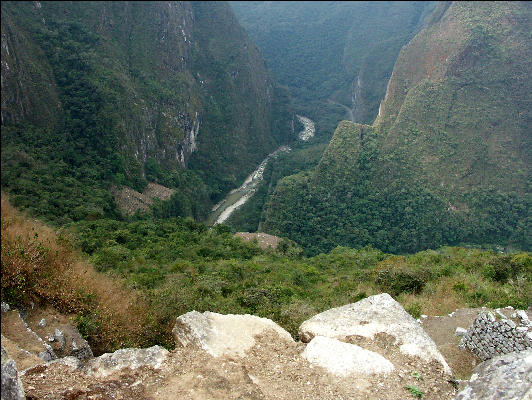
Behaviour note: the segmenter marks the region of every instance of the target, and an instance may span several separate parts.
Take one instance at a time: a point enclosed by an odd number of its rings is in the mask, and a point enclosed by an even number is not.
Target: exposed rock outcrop
[[[371,296],[358,302],[329,310],[317,315],[303,323],[298,329],[302,342],[308,342],[316,336],[324,336],[344,341],[348,341],[350,337],[359,336],[372,339],[379,333],[390,335],[395,339],[395,345],[399,346],[400,352],[405,355],[418,357],[427,362],[434,360],[441,364],[447,374],[451,374],[450,368],[432,340],[421,327],[418,322],[405,311],[402,306],[389,295],[385,293],[379,295]]]
[[[218,357],[223,355],[242,356],[255,345],[254,337],[267,331],[272,331],[277,335],[278,339],[290,343],[295,343],[289,333],[270,320],[250,315],[225,315],[209,312],[200,313],[196,311],[192,311],[177,318],[173,331],[174,337],[177,345],[185,347],[192,345],[201,348],[213,356]]]
[[[177,318],[173,332],[177,345],[175,350],[170,351],[158,346],[142,349],[132,348],[120,350],[84,360],[69,356],[46,362],[42,359],[21,371],[21,381],[29,398],[58,399],[68,398],[165,399],[284,399],[293,398],[330,400],[342,398],[402,400],[410,396],[406,387],[414,385],[425,394],[426,400],[451,400],[457,393],[439,361],[403,354],[400,349],[404,343],[389,333],[378,330],[372,336],[348,335],[342,340],[316,335],[310,343],[295,342],[288,332],[269,319],[248,315],[225,315],[209,312],[201,313],[192,311]],[[68,341],[65,331],[56,327],[61,318],[48,311],[34,313],[30,312],[25,316],[30,326],[37,325],[41,329],[50,328],[55,342]],[[391,323],[377,314],[372,314],[363,325]],[[391,298],[384,294],[374,297],[388,304]],[[10,340],[2,338],[3,345]],[[363,301],[350,306],[359,306]]]
[[[25,350],[25,353],[30,353],[44,361],[50,361],[57,358],[53,348],[49,345],[31,329],[25,321],[21,317],[20,313],[16,309],[2,314],[2,319],[1,323],[2,329],[2,335],[16,343],[20,347]],[[11,357],[15,357],[14,353]]]
[[[113,187],[111,191],[122,213],[129,215],[134,214],[137,210],[144,211],[148,211],[153,203],[153,199],[157,197],[161,200],[169,200],[171,196],[175,191],[175,190],[166,187],[153,182],[149,182],[142,193],[123,185],[120,189]]]
[[[85,368],[88,374],[98,377],[104,377],[126,368],[135,369],[147,366],[156,369],[160,368],[168,356],[169,351],[159,346],[154,346],[146,349],[135,349],[131,348],[118,350],[113,353],[107,353],[89,361]]]
[[[519,352],[514,352],[496,357],[492,359],[479,364],[476,368],[467,387],[456,396],[455,400],[499,400],[532,399],[532,349]]]
[[[1,348],[1,390],[2,394],[1,396],[2,400],[21,400],[25,399],[24,389],[21,381],[19,375],[15,361],[10,358],[3,346]]]
[[[270,248],[277,249],[278,246],[281,239],[280,237],[260,232],[255,233],[245,232],[238,232],[234,235],[238,236],[247,241],[251,241],[255,239],[257,240],[257,244],[263,249]]]
[[[391,372],[395,369],[392,363],[377,353],[372,351],[366,350],[359,346],[353,344],[345,343],[335,339],[320,336],[316,336],[306,347],[302,355],[305,359],[314,364],[324,368],[331,373],[336,375],[347,376],[351,374],[385,374]]]

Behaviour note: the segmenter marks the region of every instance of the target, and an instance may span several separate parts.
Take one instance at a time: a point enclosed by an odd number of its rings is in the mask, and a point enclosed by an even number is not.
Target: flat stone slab
[[[198,346],[213,356],[218,357],[226,355],[243,357],[247,351],[255,345],[255,336],[267,331],[272,331],[276,333],[280,340],[295,343],[289,333],[271,320],[250,315],[236,315],[230,314],[226,315],[210,312],[200,313],[196,311],[192,311],[177,318],[173,331],[176,344],[184,347],[191,346]]]
[[[394,337],[401,353],[412,356],[416,356],[427,362],[435,360],[441,363],[446,373],[451,375],[451,370],[435,344],[415,319],[406,312],[403,307],[388,294],[385,293],[371,296],[358,302],[325,311],[304,322],[299,329],[300,338],[304,342],[308,342],[317,335],[345,341],[351,336],[357,335],[372,339],[379,333],[385,333]]]
[[[386,374],[392,372],[394,368],[393,364],[388,360],[377,353],[362,348],[356,345],[342,342],[338,340],[321,336],[316,336],[312,340],[306,347],[302,355],[306,359],[313,364],[322,367],[334,375],[345,376],[356,374],[361,374],[365,375],[374,374]]]
[[[104,377],[121,370],[125,368],[136,369],[142,367],[150,367],[156,369],[160,368],[169,355],[169,351],[159,346],[153,346],[153,347],[142,349],[131,348],[118,350],[113,353],[107,353],[90,360],[85,367],[88,374],[98,377]],[[75,367],[74,363],[71,367]]]
[[[456,396],[455,400],[503,400],[532,399],[532,348],[524,351],[510,353],[490,359],[480,364],[476,367],[468,385]]]

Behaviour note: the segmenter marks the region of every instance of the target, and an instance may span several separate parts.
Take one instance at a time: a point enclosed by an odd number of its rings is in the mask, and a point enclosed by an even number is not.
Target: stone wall
[[[503,318],[503,314],[497,313],[502,317],[498,319],[490,312],[484,312],[480,313],[462,339],[460,345],[461,348],[467,348],[483,361],[499,355],[532,348],[532,334],[530,321],[524,311],[519,311],[514,315],[520,322],[517,324],[509,318]]]

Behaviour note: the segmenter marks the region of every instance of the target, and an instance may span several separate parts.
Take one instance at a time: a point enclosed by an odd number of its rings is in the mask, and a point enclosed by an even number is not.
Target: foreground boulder
[[[196,311],[192,311],[177,318],[173,333],[176,345],[185,347],[190,346],[196,346],[204,350],[214,357],[226,356],[236,356],[243,357],[247,351],[255,345],[255,336],[268,332],[274,332],[281,341],[295,343],[289,333],[271,320],[250,315],[226,315],[210,312],[200,313]]]
[[[1,350],[1,396],[2,400],[21,400],[25,399],[25,396],[22,383],[20,379],[15,361],[9,357],[7,352],[2,345]]]
[[[313,364],[317,365],[336,375],[345,376],[353,374],[385,374],[393,371],[394,367],[392,363],[377,353],[362,348],[356,345],[342,342],[335,339],[320,336],[316,336],[306,347],[302,355],[306,359]]]
[[[113,353],[107,353],[89,361],[85,368],[88,374],[98,377],[104,377],[121,370],[128,368],[132,370],[142,367],[150,367],[156,369],[160,368],[170,353],[165,349],[159,346],[152,347],[143,349],[137,349],[131,348],[118,350]]]
[[[496,357],[482,363],[476,367],[467,387],[458,394],[455,400],[499,400],[532,399],[532,348],[524,351],[515,352]]]
[[[308,342],[316,336],[322,336],[337,339],[341,341],[349,341],[350,337],[359,336],[372,339],[378,334],[383,333],[392,336],[401,353],[410,356],[415,356],[427,362],[436,361],[440,363],[447,374],[451,374],[450,368],[432,340],[421,327],[417,321],[404,310],[402,306],[386,293],[372,296],[355,303],[328,310],[313,317],[302,324],[299,329],[299,334],[303,342]]]

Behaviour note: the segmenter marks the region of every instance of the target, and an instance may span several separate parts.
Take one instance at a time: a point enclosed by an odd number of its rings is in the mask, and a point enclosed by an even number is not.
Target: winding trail
[[[342,107],[347,111],[349,118],[350,121],[355,122],[354,114],[353,113],[352,109],[348,107],[343,104],[337,102],[331,99],[328,99],[327,101],[332,104],[334,104],[338,105]]]

